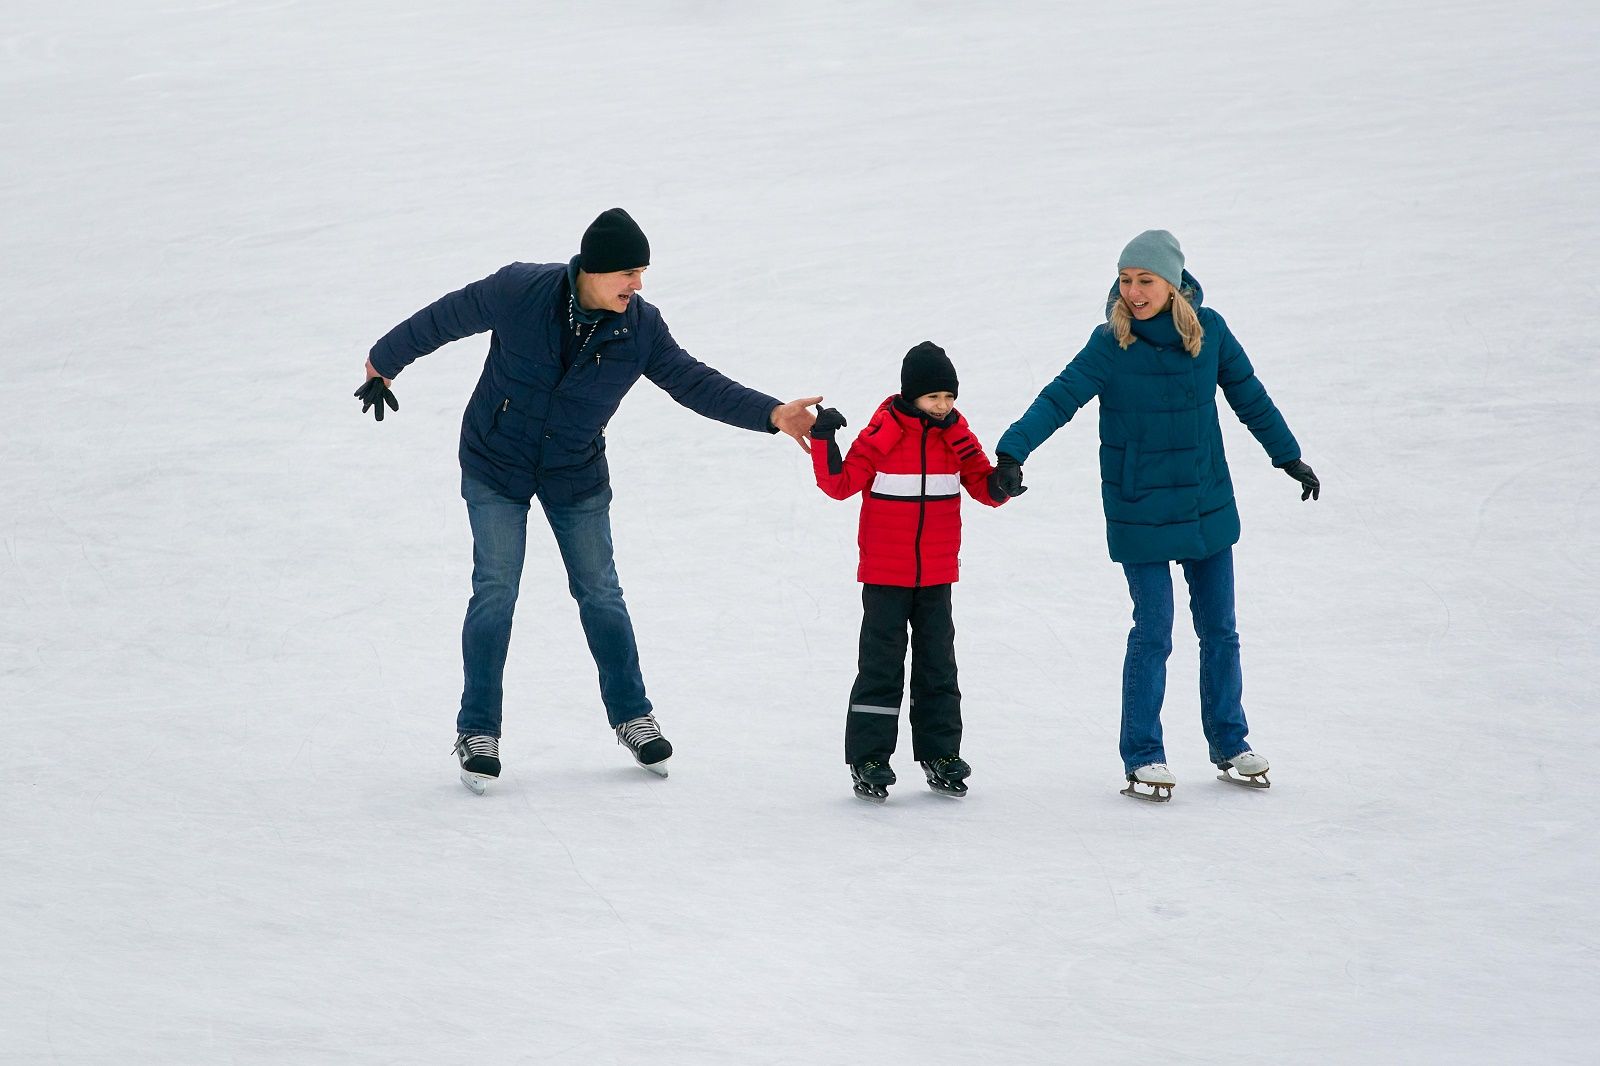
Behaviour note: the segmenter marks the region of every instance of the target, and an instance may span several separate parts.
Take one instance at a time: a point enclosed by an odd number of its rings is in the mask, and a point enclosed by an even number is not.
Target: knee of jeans
[[[1218,622],[1197,624],[1196,629],[1199,642],[1204,646],[1214,646],[1239,645],[1239,636],[1231,618]]]
[[[482,602],[514,602],[519,591],[520,575],[509,575],[500,573],[482,574],[474,573],[472,583],[473,599]]]
[[[1136,648],[1149,652],[1165,655],[1171,652],[1171,630],[1169,626],[1142,624],[1138,620],[1130,631],[1128,641],[1130,648]]]
[[[623,597],[620,585],[613,574],[581,579],[569,578],[569,591],[573,599],[581,606],[600,606],[623,603]]]

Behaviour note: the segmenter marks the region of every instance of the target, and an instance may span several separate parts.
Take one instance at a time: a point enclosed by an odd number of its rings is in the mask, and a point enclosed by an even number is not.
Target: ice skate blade
[[[497,780],[497,778],[486,775],[474,773],[464,770],[460,770],[460,779],[462,784],[476,795],[484,795],[489,784]]]
[[[669,757],[652,764],[647,764],[635,759],[638,766],[643,769],[662,778],[667,778],[669,775],[667,765],[670,761],[672,757]]]
[[[1147,785],[1151,792],[1142,792],[1137,789],[1138,782],[1129,782],[1128,787],[1120,791],[1124,795],[1149,802],[1164,803],[1171,800],[1173,786],[1163,785]]]
[[[1235,776],[1235,772],[1231,768],[1220,772],[1218,780],[1227,782],[1248,788],[1257,789],[1266,789],[1271,787],[1265,772],[1247,777],[1243,776]]]
[[[868,789],[864,790],[859,787],[853,790],[856,797],[867,802],[880,805],[886,803],[888,797],[886,791],[879,792]]]
[[[930,791],[937,795],[953,799],[960,799],[965,798],[968,794],[968,790],[964,787],[958,788],[936,785],[929,781]]]

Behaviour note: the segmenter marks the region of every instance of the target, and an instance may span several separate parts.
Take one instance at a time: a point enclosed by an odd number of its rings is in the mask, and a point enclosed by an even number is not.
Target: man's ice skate
[[[458,755],[460,766],[460,779],[465,786],[477,795],[483,795],[489,783],[496,781],[502,768],[498,755],[498,738],[485,735],[459,734],[453,750]]]
[[[971,766],[958,756],[952,755],[921,762],[930,789],[938,794],[955,798],[963,797],[969,792],[964,780],[971,774]]]
[[[663,736],[652,713],[622,723],[615,728],[618,743],[627,748],[639,766],[664,778],[668,776],[667,765],[673,753],[672,745]]]
[[[1262,789],[1269,788],[1270,783],[1266,775],[1270,765],[1267,760],[1249,749],[1219,764],[1218,768],[1223,772],[1219,775],[1219,780],[1226,781],[1246,787]]]
[[[1173,791],[1177,780],[1165,763],[1153,763],[1138,767],[1127,774],[1128,787],[1121,791],[1124,795],[1152,802],[1169,802]],[[1145,785],[1150,791],[1140,791],[1139,785]]]
[[[887,800],[887,787],[896,783],[897,778],[893,770],[886,762],[870,758],[851,767],[853,790],[858,797],[868,801],[881,804]]]

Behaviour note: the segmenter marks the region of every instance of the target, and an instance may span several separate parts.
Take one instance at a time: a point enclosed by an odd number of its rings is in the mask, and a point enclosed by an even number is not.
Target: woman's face
[[[1149,271],[1137,268],[1130,268],[1119,271],[1118,283],[1120,296],[1135,319],[1148,320],[1168,309],[1174,290],[1168,282]]]

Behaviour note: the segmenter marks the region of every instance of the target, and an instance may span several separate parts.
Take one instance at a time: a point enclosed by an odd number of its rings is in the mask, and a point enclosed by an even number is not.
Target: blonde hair
[[[1197,357],[1201,350],[1203,339],[1203,329],[1191,301],[1195,293],[1187,284],[1180,288],[1172,288],[1171,313],[1185,350],[1193,357]],[[1122,349],[1128,349],[1134,342],[1135,338],[1132,331],[1132,316],[1124,299],[1119,294],[1113,302],[1109,321],[1115,338]]]

